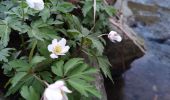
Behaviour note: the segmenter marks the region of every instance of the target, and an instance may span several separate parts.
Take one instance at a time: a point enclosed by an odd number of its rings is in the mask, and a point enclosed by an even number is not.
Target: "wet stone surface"
[[[160,15],[160,19],[159,22],[157,22],[151,25],[148,25],[144,26],[139,24],[138,27],[134,28],[145,40],[145,42],[147,46],[147,53],[141,58],[135,61],[131,64],[131,69],[127,71],[124,75],[125,75],[124,80],[125,83],[123,93],[123,100],[170,100],[170,49],[170,45],[169,41],[170,37],[170,32],[169,28],[170,22],[170,14],[168,10],[165,11],[162,7],[159,7],[155,13],[155,14]],[[151,4],[156,4],[165,7],[169,6],[170,1],[166,1],[167,3],[165,4],[165,0],[163,4],[160,0],[158,4],[158,0],[135,0],[138,2],[144,1],[141,3],[148,5],[148,3]]]
[[[140,59],[135,61],[132,65],[133,68],[132,68],[128,71],[125,73],[124,82],[125,80],[124,92],[123,90],[124,99],[122,100],[170,100],[170,98],[168,98],[170,95],[170,83],[169,85],[170,79],[170,65],[164,64],[159,61],[159,59],[155,58],[155,55],[147,54],[145,56]],[[158,99],[155,99],[156,98]]]
[[[140,8],[132,6],[131,8],[135,8],[137,10],[134,10],[134,15],[139,15],[135,17],[135,18],[139,16],[146,16],[146,12],[148,17],[149,16],[155,16],[160,19],[159,20],[155,19],[155,22],[150,24],[145,23],[146,21],[140,20],[136,20],[136,24],[137,24],[134,28],[135,31],[141,36],[145,39],[146,46],[147,48],[147,52],[144,56],[139,59],[135,60],[131,65],[131,68],[127,71],[120,77],[115,78],[115,85],[112,92],[108,90],[108,94],[110,98],[109,100],[170,100],[170,25],[170,1],[168,0],[160,1],[162,0],[129,0],[134,2],[134,4],[137,3],[141,3]],[[144,9],[142,7],[148,7],[148,5],[155,9],[154,12],[150,11],[148,11],[144,8],[145,11],[141,10],[142,9]],[[118,95],[112,96],[114,95],[113,91],[118,93],[120,94]],[[135,11],[140,11],[138,12]]]

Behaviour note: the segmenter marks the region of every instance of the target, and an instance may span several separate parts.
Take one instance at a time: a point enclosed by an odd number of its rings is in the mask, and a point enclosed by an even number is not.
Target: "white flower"
[[[26,0],[26,1],[30,8],[32,8],[36,10],[43,10],[44,8],[44,4],[43,0]]]
[[[66,94],[66,93],[70,93],[73,92],[69,90],[65,85],[64,81],[62,80],[58,80],[60,81],[57,81],[54,83],[48,86],[48,88],[46,88],[44,93],[43,100],[68,100],[68,98]]]
[[[115,43],[117,40],[117,42],[121,42],[122,41],[122,37],[116,32],[115,31],[111,31],[108,35],[108,37],[111,41]]]
[[[49,56],[54,59],[54,58],[58,58],[58,55],[65,55],[66,51],[67,53],[70,48],[69,46],[65,46],[66,44],[66,39],[63,38],[59,41],[56,40],[58,39],[54,39],[52,40],[52,44],[48,45],[48,50],[53,53]]]

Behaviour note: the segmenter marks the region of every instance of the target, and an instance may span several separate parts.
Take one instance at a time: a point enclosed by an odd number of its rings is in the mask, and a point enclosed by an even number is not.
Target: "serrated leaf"
[[[64,61],[61,60],[61,61],[56,62],[52,67],[52,72],[57,75],[62,77],[64,73],[63,71],[64,71],[63,65],[64,67]]]
[[[43,19],[37,19],[39,20],[32,21],[31,26],[32,28],[36,28],[45,27],[49,25],[42,20]]]
[[[79,31],[80,33],[82,31],[81,28],[82,25],[79,20],[76,16],[70,14],[66,14],[64,17],[68,24],[69,24],[69,28],[71,29],[75,29]]]
[[[80,34],[81,34],[78,30],[74,29],[69,29],[68,31],[67,29],[67,34],[72,37],[75,37],[79,35]]]
[[[68,81],[69,85],[70,85],[74,88],[79,92],[84,95],[88,97],[88,94],[86,90],[88,86],[89,87],[90,87],[88,83],[87,85],[86,82],[82,80],[78,79],[69,79]]]
[[[81,63],[83,63],[82,59],[83,60],[82,58],[73,58],[71,59],[65,63],[64,68],[64,74],[65,76],[68,72],[69,71],[75,67],[77,67],[75,66]]]
[[[88,12],[92,9],[93,5],[93,2],[91,1],[86,1],[82,9],[83,15],[86,16]]]
[[[110,79],[110,81],[111,79],[113,83],[113,81],[110,70],[109,66],[111,66],[111,65],[108,59],[106,58],[108,57],[100,56],[102,57],[97,57],[98,63],[99,63],[99,67],[100,67],[105,76],[105,77],[109,77]]]
[[[59,3],[57,6],[56,10],[61,11],[59,12],[67,13],[72,11],[75,7],[72,3],[66,2],[61,2],[63,3]]]
[[[30,29],[30,28],[26,23],[21,20],[20,21],[17,17],[11,16],[13,17],[7,17],[6,19],[8,23],[9,27],[10,27],[14,30],[19,31],[21,33],[25,33],[29,31]]]
[[[49,58],[50,53],[47,48],[49,44],[49,42],[45,41],[38,41],[37,46],[37,48],[41,55],[42,55],[47,58]]]
[[[83,95],[87,97],[88,97],[88,93],[90,93],[99,98],[101,98],[101,96],[99,92],[95,89],[96,88],[91,85],[89,85],[91,84],[83,80],[79,79],[74,78],[76,79],[74,79],[69,79],[68,82],[70,85]]]
[[[104,47],[101,41],[97,38],[95,36],[89,35],[87,38],[91,40],[93,45],[93,47],[95,47],[100,56],[101,54],[102,56],[104,49]]]
[[[9,37],[11,30],[8,25],[1,20],[0,21],[0,34],[1,40],[0,38],[0,42],[5,48],[7,46],[9,41]]]
[[[8,95],[13,94],[19,91],[23,85],[32,85],[32,82],[34,81],[32,81],[34,77],[32,75],[28,75],[28,74],[23,77],[25,78],[20,79],[22,80],[18,82],[15,86],[11,86],[8,90],[8,91],[5,96],[10,96]],[[11,79],[10,78],[10,80],[11,80]]]
[[[34,56],[31,61],[30,63],[33,65],[37,64],[41,62],[46,59],[45,57],[41,56]]]
[[[37,78],[33,77],[33,81],[32,79],[31,84],[28,84],[28,85],[33,87],[35,91],[39,94],[42,94],[44,89],[44,83],[43,83],[39,80]],[[46,73],[45,72],[43,76],[44,76],[43,78],[42,76],[43,80],[44,80],[44,77],[46,77],[50,79],[47,80],[45,80],[45,81],[49,82],[49,80],[51,81],[51,78],[44,75],[46,75],[48,74]]]
[[[29,86],[23,86],[20,93],[21,93],[21,95],[24,99],[29,100],[40,100],[40,98],[38,94],[36,92],[32,86],[28,87]]]
[[[112,6],[107,6],[104,8],[107,14],[112,17],[115,13],[116,11],[116,9]]]
[[[11,55],[9,55],[9,50],[11,50],[11,48],[3,48],[5,49],[0,49],[0,61],[8,62],[8,61],[7,57]]]
[[[45,80],[50,83],[52,83],[53,82],[51,73],[47,71],[44,71],[39,73],[43,80]]]
[[[28,32],[29,37],[33,37],[39,40],[44,41],[42,34],[39,29],[35,28],[34,28],[29,31]]]
[[[22,60],[14,60],[12,61],[11,61],[8,63],[9,65],[10,66],[16,70],[17,71],[28,71],[31,67],[26,61]]]
[[[65,22],[63,22],[59,20],[55,20],[51,18],[48,20],[47,19],[47,24],[50,25],[54,25],[52,24],[56,25],[60,25],[64,23]]]
[[[40,13],[39,15],[41,16],[44,22],[46,22],[49,17],[50,19],[50,12],[49,8],[45,7]]]
[[[100,99],[101,99],[101,93],[94,88],[95,87],[91,87],[88,89],[88,93],[89,92]]]
[[[13,87],[26,75],[28,74],[25,72],[19,72],[17,73],[16,73],[14,77],[12,79],[11,84],[12,82],[12,87]]]
[[[82,79],[87,78],[84,76],[88,76],[91,77],[89,76],[93,77],[91,75],[96,73],[98,70],[92,67],[87,66],[89,65],[83,64],[79,64],[79,65],[75,67],[73,71],[70,71],[72,72],[68,74],[68,78],[78,78]]]

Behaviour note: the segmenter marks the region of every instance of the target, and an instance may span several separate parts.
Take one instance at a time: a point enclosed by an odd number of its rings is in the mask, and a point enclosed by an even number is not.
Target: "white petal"
[[[60,90],[59,89],[55,89],[47,88],[44,93],[45,98],[47,98],[47,100],[63,100],[63,96]]]
[[[57,88],[59,88],[65,85],[65,82],[63,80],[59,80],[54,83],[55,84]]]
[[[50,57],[54,59],[57,58],[58,58],[58,56],[52,53],[50,56]]]
[[[63,47],[66,45],[66,40],[67,39],[63,38],[57,43]]]
[[[54,83],[49,85],[48,87],[51,88],[55,89],[59,89],[65,85],[65,82],[63,80],[59,80]]]
[[[108,34],[118,34],[116,31],[112,31]]]
[[[115,43],[117,40],[117,42],[121,42],[122,41],[122,37],[116,32],[115,31],[111,31],[108,35],[108,37],[111,41]]]
[[[66,87],[67,86],[63,86],[62,85],[61,90],[67,93],[71,93],[73,92]]]
[[[53,45],[57,45],[58,44],[57,39],[53,39],[52,42]]]
[[[34,9],[37,10],[42,10],[44,8],[44,4],[43,0],[26,0],[28,5],[29,5],[29,7]]]
[[[121,42],[122,41],[122,37],[121,36],[117,36],[116,39],[117,42]]]
[[[44,8],[44,3],[34,3],[34,9],[37,10],[43,10]]]
[[[52,52],[53,50],[53,45],[51,44],[49,45],[48,46],[48,51]]]
[[[67,51],[71,48],[69,46],[65,46],[62,51],[61,53],[63,53],[63,54],[67,52],[69,52]]]
[[[68,100],[68,98],[66,94],[64,92],[63,97],[63,99],[61,100]]]
[[[33,0],[26,0],[27,3],[30,8],[34,8],[34,4]]]

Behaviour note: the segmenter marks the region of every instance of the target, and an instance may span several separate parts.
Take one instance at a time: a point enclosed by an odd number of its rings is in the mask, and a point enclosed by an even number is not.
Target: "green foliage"
[[[114,6],[106,6],[104,9],[109,16],[113,16],[114,15],[116,11],[113,7]]]
[[[39,100],[40,98],[40,97],[36,92],[32,86],[28,87],[27,86],[23,86],[21,90],[21,94],[24,99],[27,100]]]
[[[88,82],[90,82],[94,80],[93,76],[92,75],[98,71],[95,68],[91,67],[90,67],[86,64],[84,63],[82,58],[73,58],[64,63],[64,61],[59,61],[52,66],[52,72],[57,75],[61,77],[66,77],[64,78],[68,81],[69,85],[70,85],[83,95],[86,96],[88,96],[88,93],[92,93],[91,94],[100,98],[101,97],[99,92],[94,88],[95,87]]]
[[[113,82],[110,70],[109,66],[111,66],[111,65],[108,59],[106,58],[108,57],[100,56],[96,58],[98,59],[97,60],[99,64],[99,66],[103,72],[106,77],[109,77],[112,81]]]
[[[0,63],[1,61],[8,62],[8,58],[6,58],[10,56],[10,54],[9,50],[13,50],[10,48],[1,48],[0,46]]]
[[[7,24],[5,20],[0,20],[0,35],[1,39],[0,40],[0,44],[2,44],[5,48],[7,46],[9,41],[9,37],[11,30]]]
[[[71,3],[66,0],[44,0],[45,4],[44,9],[40,11],[32,9],[27,5],[26,0],[1,0],[0,3],[0,62],[5,75],[9,76],[9,81],[7,82],[5,87],[9,87],[6,96],[20,93],[22,97],[27,100],[39,100],[43,93],[46,86],[44,81],[50,84],[60,79],[65,80],[69,88],[74,92],[68,98],[74,100],[80,99],[79,97],[83,98],[87,100],[87,98],[96,97],[101,98],[100,90],[98,92],[93,82],[95,81],[94,74],[100,73],[100,70],[91,65],[91,61],[97,60],[97,64],[106,77],[112,79],[109,68],[110,64],[107,58],[103,55],[105,43],[104,39],[101,37],[97,37],[100,35],[109,32],[109,27],[108,18],[114,15],[115,10],[112,6],[108,6],[103,4],[103,0],[96,0],[96,18],[94,22],[93,1],[91,0],[81,0],[74,4]],[[58,40],[65,37],[70,48],[68,53],[64,55],[59,55],[59,58],[55,59],[50,59],[50,53],[52,53],[48,51],[48,46],[54,38]],[[82,51],[87,54],[89,62],[85,63],[84,59],[80,58]]]

